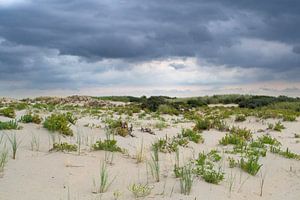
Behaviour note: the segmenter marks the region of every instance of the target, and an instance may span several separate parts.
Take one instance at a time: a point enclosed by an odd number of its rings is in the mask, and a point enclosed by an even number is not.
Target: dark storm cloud
[[[61,53],[82,56],[88,58],[129,58],[134,59],[170,56],[205,56],[209,50],[213,60],[218,61],[218,51],[224,44],[233,45],[239,37],[253,36],[268,40],[273,39],[279,41],[292,43],[299,40],[300,30],[296,25],[300,23],[300,18],[297,9],[300,3],[296,1],[258,1],[238,1],[215,1],[211,3],[204,1],[139,1],[135,0],[125,1],[42,1],[31,1],[23,6],[14,6],[2,8],[0,14],[0,35],[6,39],[21,44],[58,49]],[[246,32],[234,31],[221,42],[211,34],[207,28],[208,23],[217,20],[225,21],[242,12],[248,12],[259,16],[263,23],[263,27],[251,26],[251,17],[248,22],[244,20]],[[250,63],[242,63],[238,60],[237,64],[246,65]],[[220,63],[224,60],[220,58]]]
[[[195,57],[212,65],[221,65],[230,68],[238,67],[245,68],[261,68],[275,74],[284,71],[289,71],[291,75],[300,67],[300,11],[300,1],[296,0],[254,0],[250,1],[216,0],[209,1],[199,0],[150,0],[84,0],[40,0],[36,1],[24,0],[20,3],[16,2],[6,6],[0,6],[0,76],[1,80],[26,79],[29,87],[41,87],[63,85],[67,87],[78,87],[83,84],[91,84],[94,79],[82,81],[75,73],[87,72],[94,74],[113,69],[129,71],[134,63],[178,57]],[[98,67],[92,65],[106,59],[117,59],[121,61],[114,63],[107,63]],[[174,64],[173,69],[180,70],[185,68],[183,64]],[[71,58],[63,56],[76,56],[76,62]],[[296,75],[291,79],[300,80]],[[283,76],[285,80],[291,77]]]

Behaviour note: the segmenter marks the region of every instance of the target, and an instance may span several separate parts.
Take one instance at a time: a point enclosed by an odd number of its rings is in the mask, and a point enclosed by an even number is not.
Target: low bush
[[[182,133],[181,134],[182,136],[187,138],[191,141],[192,141],[196,143],[203,143],[204,141],[204,139],[200,133],[191,129],[182,129]]]
[[[93,146],[93,149],[96,150],[101,150],[113,152],[122,152],[122,149],[118,146],[117,145],[117,141],[115,140],[109,140],[111,139],[102,141],[100,140],[96,142]]]
[[[204,119],[198,119],[196,122],[194,129],[196,131],[208,130],[210,129],[212,125],[210,120],[206,118]]]
[[[248,160],[243,159],[245,158],[241,158],[240,163],[240,165],[241,169],[254,176],[255,175],[256,175],[262,166],[262,164],[259,164],[258,161],[259,157],[250,156],[248,159]]]
[[[185,138],[181,137],[182,136],[170,138],[166,136],[164,139],[158,139],[152,146],[153,149],[157,148],[160,152],[167,153],[173,152],[177,151],[179,146],[187,146],[188,142],[189,141]]]
[[[47,117],[43,124],[44,128],[45,128],[52,132],[56,131],[60,133],[61,134],[69,136],[73,136],[73,132],[70,128],[70,126],[68,118],[63,114],[52,114],[51,116]]]

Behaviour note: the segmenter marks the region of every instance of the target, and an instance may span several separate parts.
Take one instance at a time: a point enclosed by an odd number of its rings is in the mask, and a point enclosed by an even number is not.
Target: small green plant
[[[180,188],[181,194],[188,195],[190,194],[192,188],[193,182],[193,171],[191,165],[187,165],[183,167],[182,168],[180,177],[179,175],[180,184]]]
[[[62,142],[64,143],[55,143],[54,142],[53,147],[50,151],[60,151],[64,152],[64,151],[68,152],[75,151],[73,152],[77,151],[77,145],[73,144],[69,144],[66,142]]]
[[[264,135],[260,137],[259,136],[258,141],[263,144],[267,144],[277,146],[281,145],[281,144],[276,138],[272,138],[272,137],[268,135]]]
[[[273,129],[276,131],[281,132],[284,128],[285,130],[285,126],[279,121],[276,123],[275,124],[275,125]]]
[[[300,159],[300,155],[297,154],[290,151],[289,148],[285,148],[287,149],[284,151],[280,151],[279,154],[286,158],[293,159],[298,159],[299,160]]]
[[[195,167],[194,172],[195,174],[203,178],[206,182],[214,184],[218,184],[220,182],[224,179],[224,174],[221,170],[221,168],[220,168],[217,170],[213,169],[215,168],[213,163],[212,162],[214,158],[215,157],[204,153],[199,153],[198,159],[195,160],[196,169]]]
[[[143,184],[139,183],[137,184],[133,183],[135,184],[130,185],[128,189],[132,192],[135,198],[142,198],[147,196],[150,195],[153,188],[154,187],[151,187],[147,184]]]
[[[11,120],[7,122],[1,122],[0,120],[0,130],[11,130],[16,129],[14,130],[19,129],[20,129],[16,120]]]
[[[210,151],[207,155],[210,160],[214,162],[216,162],[220,161],[222,157],[218,154],[218,151],[213,149],[213,150]]]
[[[43,121],[42,120],[39,115],[35,114],[32,114],[31,113],[21,116],[21,119],[19,121],[23,123],[32,123],[39,124]]]
[[[227,134],[219,141],[219,145],[220,144],[225,146],[231,144],[236,145],[240,145],[245,143],[245,140],[242,138],[234,134]]]
[[[205,118],[206,119],[198,119],[196,122],[196,126],[195,124],[194,130],[202,131],[203,130],[208,130],[210,129],[212,125],[210,120]]]
[[[73,136],[73,132],[70,128],[69,121],[67,117],[63,114],[52,114],[51,116],[47,117],[43,125],[44,127],[45,128],[52,132],[58,131],[61,134],[69,136]]]
[[[300,134],[296,134],[295,132],[294,137],[296,138],[300,138]]]
[[[259,157],[258,156],[254,157],[255,156],[251,156],[247,159],[249,160],[244,160],[246,159],[242,158],[241,157],[240,164],[241,169],[242,169],[248,173],[254,176],[256,175],[262,166],[262,164],[259,164],[258,161]]]
[[[195,142],[196,143],[203,143],[204,141],[204,140],[201,134],[191,129],[182,129],[182,136],[187,138],[191,141]]]
[[[160,170],[159,157],[158,148],[153,148],[153,152],[151,156],[151,161],[150,159],[149,164],[151,171],[152,177],[154,178],[156,182],[159,182],[160,180]]]
[[[5,108],[0,110],[0,115],[2,115],[6,117],[13,118],[17,117],[16,116],[15,111],[13,108],[9,107]]]
[[[19,141],[18,140],[16,134],[11,135],[13,136],[9,136],[7,137],[11,145],[13,155],[12,156],[13,159],[16,159],[16,154],[19,146],[21,142]]]
[[[115,152],[122,152],[122,149],[118,146],[117,145],[117,141],[115,140],[105,139],[107,140],[101,141],[102,140],[96,141],[96,142],[93,146],[92,148],[95,150],[101,150]]]
[[[213,169],[208,169],[204,170],[202,175],[201,176],[206,182],[214,184],[217,184],[224,179],[224,174],[221,170],[220,168],[218,171],[217,171]]]

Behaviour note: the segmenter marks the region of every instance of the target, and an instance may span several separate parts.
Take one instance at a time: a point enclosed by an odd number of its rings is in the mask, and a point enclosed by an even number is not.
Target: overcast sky
[[[199,96],[208,94],[233,93],[243,93],[300,96],[300,0],[294,0],[181,0],[0,0],[0,96],[23,97],[31,96],[84,94],[89,95],[144,95]]]

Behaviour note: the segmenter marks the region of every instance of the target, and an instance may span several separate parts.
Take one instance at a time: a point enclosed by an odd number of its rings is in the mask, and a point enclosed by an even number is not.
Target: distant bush
[[[13,118],[17,117],[16,116],[15,111],[13,108],[9,107],[5,108],[0,110],[0,115],[2,115],[6,117]]]
[[[165,104],[161,104],[163,105],[159,105],[158,110],[158,112],[162,114],[177,115],[179,114],[179,111],[173,107],[169,105]]]
[[[69,136],[73,136],[73,132],[70,128],[70,126],[68,118],[63,114],[52,114],[51,116],[47,117],[43,124],[44,128],[45,128],[52,132],[57,131],[61,134]]]

